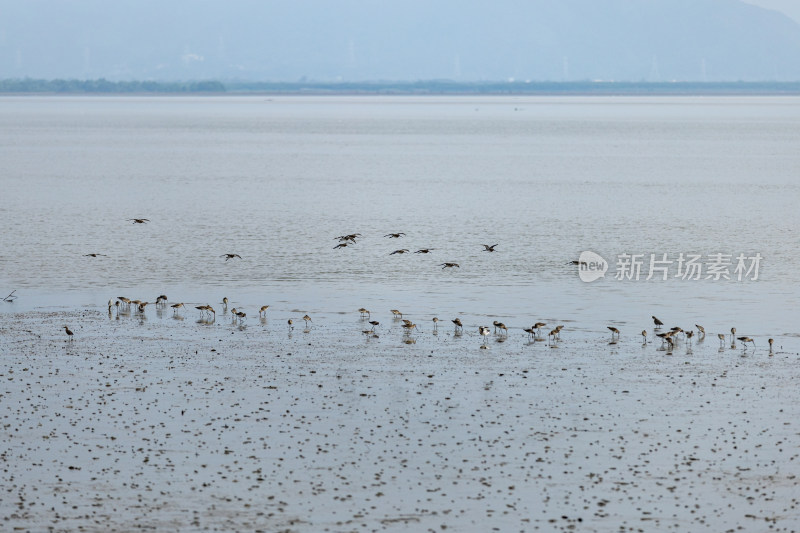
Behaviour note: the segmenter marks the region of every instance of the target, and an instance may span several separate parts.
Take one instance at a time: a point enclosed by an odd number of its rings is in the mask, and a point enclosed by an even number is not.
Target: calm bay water
[[[728,331],[731,326],[748,335],[797,336],[800,277],[795,261],[800,223],[800,98],[258,97],[158,98],[0,97],[0,222],[0,298],[15,288],[20,299],[0,306],[0,312],[101,305],[116,295],[152,300],[163,292],[173,301],[216,304],[224,296],[250,309],[267,302],[280,311],[298,309],[328,318],[366,306],[379,316],[396,307],[422,320],[435,316],[502,317],[508,325],[525,327],[538,318],[562,322],[579,331],[598,332],[613,322],[630,332],[649,326],[652,313],[671,325],[704,324],[709,331]],[[676,260],[681,253],[734,255],[762,256],[757,280],[683,280],[673,264],[669,280],[645,279],[651,253]],[[604,280],[580,282],[575,267],[565,264],[585,250],[596,251],[611,264]],[[640,280],[614,280],[618,254],[645,254]],[[358,232],[364,236],[355,246],[335,251],[335,236]],[[431,254],[388,255],[400,249],[434,248]],[[223,253],[239,253],[243,260],[224,261]],[[441,269],[445,260],[460,263],[460,269]],[[483,252],[481,244],[497,244],[496,253]],[[131,224],[132,217],[148,217],[150,224]],[[402,239],[384,238],[389,232],[405,232]]]

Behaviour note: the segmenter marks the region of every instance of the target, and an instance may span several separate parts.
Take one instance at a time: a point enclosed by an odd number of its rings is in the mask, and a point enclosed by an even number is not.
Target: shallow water
[[[104,306],[107,299],[121,295],[151,301],[164,292],[173,301],[216,303],[225,295],[250,310],[267,302],[286,316],[296,309],[331,317],[364,306],[383,316],[394,307],[420,318],[466,316],[476,324],[501,316],[509,325],[525,327],[538,318],[570,323],[575,330],[594,333],[613,323],[635,335],[656,315],[671,325],[703,324],[709,332],[736,330],[750,336],[800,336],[795,314],[800,276],[794,260],[800,216],[796,206],[800,193],[800,98],[257,97],[188,98],[0,97],[0,162],[2,172],[0,292],[17,291],[17,302],[0,306],[1,311]],[[675,280],[675,264],[667,281],[645,280],[650,253],[676,260],[680,253],[712,254],[761,255],[758,281]],[[576,267],[565,264],[585,250],[597,251],[610,265],[606,278],[588,284],[579,280]],[[613,279],[618,254],[644,254],[645,269],[639,281]],[[335,236],[357,232],[364,235],[356,246],[334,251]],[[434,248],[431,254],[388,255],[395,249]],[[460,269],[440,269],[445,260],[460,263]],[[495,253],[483,252],[481,244],[499,244]],[[225,261],[223,253],[237,253],[244,259]],[[132,217],[147,217],[150,224],[131,224]],[[401,240],[383,237],[389,232],[405,232]]]

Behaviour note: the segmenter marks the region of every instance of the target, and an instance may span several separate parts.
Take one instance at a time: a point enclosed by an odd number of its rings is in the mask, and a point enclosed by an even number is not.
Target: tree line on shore
[[[555,95],[800,95],[800,82],[620,82],[586,81],[553,82],[547,81],[487,81],[465,82],[451,80],[331,82],[303,80],[292,82],[199,80],[195,81],[113,81],[102,78],[90,80],[17,78],[19,79],[0,79],[0,94],[48,93],[63,94],[121,94],[154,93],[172,94],[213,93],[239,94],[258,93],[285,94],[421,94]]]

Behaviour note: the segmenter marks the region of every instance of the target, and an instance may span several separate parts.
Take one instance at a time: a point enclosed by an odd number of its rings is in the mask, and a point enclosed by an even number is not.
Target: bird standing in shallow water
[[[663,327],[663,322],[656,317],[655,316],[651,316],[653,320],[655,327],[654,329],[660,329],[662,325]]]
[[[307,314],[305,315],[304,315],[303,319],[305,322],[306,323],[306,327],[308,327],[308,323],[313,321],[312,320],[311,317]]]
[[[614,339],[615,334],[618,341],[619,339],[619,334],[620,334],[619,330],[615,327],[607,326],[607,327],[612,333],[612,342]]]
[[[74,333],[65,325],[65,327],[64,325],[65,332],[68,336],[68,340],[71,341],[72,341]]]
[[[261,307],[259,311],[259,314],[260,318],[263,314],[264,318],[266,316],[266,312],[269,307],[269,305],[265,305]]]
[[[647,332],[646,330],[642,330],[641,334],[643,338],[643,344],[646,344],[647,342]]]
[[[373,320],[368,323],[372,325],[372,330],[373,332],[375,328],[378,324],[379,326],[379,321],[375,321]]]
[[[742,344],[745,350],[747,347],[747,343],[752,343],[754,348],[755,348],[755,344],[754,339],[751,338],[746,336],[741,336],[743,337],[737,337],[737,341],[738,340],[743,343]]]
[[[463,330],[463,325],[460,319],[458,318],[452,320],[455,326],[455,331],[457,332],[460,330],[464,331]]]
[[[699,336],[705,336],[705,330],[703,326],[696,324],[695,325],[699,333],[698,337]]]
[[[484,340],[483,348],[484,347],[485,347],[488,340],[488,336],[491,332],[487,326],[479,326],[478,331],[479,329],[479,334],[483,336]]]
[[[773,352],[773,346],[774,340],[773,338],[769,338],[768,341],[770,354],[771,353]]]
[[[719,333],[718,336],[718,338],[720,342],[720,346],[723,347],[725,342],[725,335],[721,333]]]
[[[403,313],[396,309],[389,310],[394,316],[395,319],[401,318],[403,317]]]
[[[433,330],[435,333],[438,329],[438,324],[439,320],[438,317],[434,317],[432,318],[433,326]]]

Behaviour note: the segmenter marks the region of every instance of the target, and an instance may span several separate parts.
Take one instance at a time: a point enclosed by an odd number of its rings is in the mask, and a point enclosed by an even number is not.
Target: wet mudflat
[[[446,531],[794,531],[800,523],[797,351],[719,348],[716,338],[668,353],[625,336],[615,345],[603,333],[567,332],[555,348],[544,342],[529,342],[521,330],[484,340],[468,327],[461,337],[445,326],[405,337],[398,322],[382,324],[376,338],[363,335],[363,322],[349,316],[324,317],[307,332],[301,324],[290,331],[284,322],[253,319],[242,326],[222,316],[211,324],[193,318],[117,320],[92,310],[4,314],[0,352],[0,479],[0,529],[26,531]],[[76,338],[67,342],[62,325],[69,324]]]

